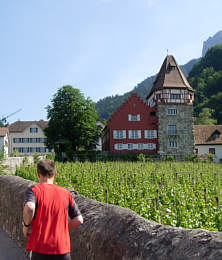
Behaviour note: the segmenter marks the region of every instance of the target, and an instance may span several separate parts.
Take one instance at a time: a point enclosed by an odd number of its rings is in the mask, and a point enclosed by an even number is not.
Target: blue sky
[[[45,107],[50,104],[50,100],[60,87],[68,84],[81,90],[85,97],[89,97],[95,102],[109,95],[122,94],[130,90],[146,78],[157,73],[167,53],[173,54],[179,64],[184,64],[190,60],[201,56],[203,41],[214,35],[217,31],[222,30],[222,21],[221,17],[222,5],[222,0],[188,0],[184,1],[172,0],[40,0],[0,0],[0,87],[1,91],[0,108],[0,117],[7,115],[21,108],[20,112],[7,119],[11,123],[18,120],[35,120],[46,119],[47,115]]]

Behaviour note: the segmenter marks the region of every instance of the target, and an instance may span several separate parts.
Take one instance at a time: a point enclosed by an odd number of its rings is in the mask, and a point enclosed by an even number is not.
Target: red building
[[[183,157],[188,154],[192,154],[194,150],[193,121],[193,111],[194,91],[176,62],[172,55],[167,55],[163,63],[151,90],[147,97],[146,103],[135,94],[131,95],[111,117],[108,121],[103,133],[102,146],[103,150],[118,153],[134,152],[158,154],[161,155],[173,155]]]
[[[106,126],[104,130],[103,141],[103,150],[110,151],[117,153],[136,152],[140,152],[151,153],[156,154],[158,149],[157,144],[157,123],[156,108],[151,108],[146,105],[145,102],[138,97],[134,92],[121,106],[111,117],[108,121]]]

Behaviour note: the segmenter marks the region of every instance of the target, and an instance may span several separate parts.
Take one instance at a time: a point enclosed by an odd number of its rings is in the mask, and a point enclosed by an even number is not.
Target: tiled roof
[[[208,144],[208,145],[215,144],[222,144],[222,125],[195,125],[194,128],[194,133],[195,145],[199,145]]]
[[[9,126],[9,132],[22,132],[31,125],[35,124],[39,126],[41,129],[45,129],[48,125],[48,122],[46,121],[18,121],[14,123]]]
[[[164,61],[159,72],[150,92],[149,97],[153,92],[166,88],[176,88],[189,89],[190,91],[194,91],[192,87],[191,87],[183,73],[177,63],[175,59],[172,55],[167,55],[167,56]]]
[[[8,128],[6,127],[0,127],[0,137],[4,137],[7,133],[8,132]]]

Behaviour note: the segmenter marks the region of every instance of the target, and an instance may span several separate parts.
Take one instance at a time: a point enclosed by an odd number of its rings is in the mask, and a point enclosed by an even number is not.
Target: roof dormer
[[[212,139],[215,140],[219,138],[221,134],[218,130],[215,130],[213,134],[211,136]]]

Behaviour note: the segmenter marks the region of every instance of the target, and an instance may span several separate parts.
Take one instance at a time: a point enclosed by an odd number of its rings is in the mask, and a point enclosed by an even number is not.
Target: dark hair
[[[54,161],[47,159],[43,160],[40,160],[37,165],[37,172],[43,176],[53,177],[56,172],[56,165]]]

